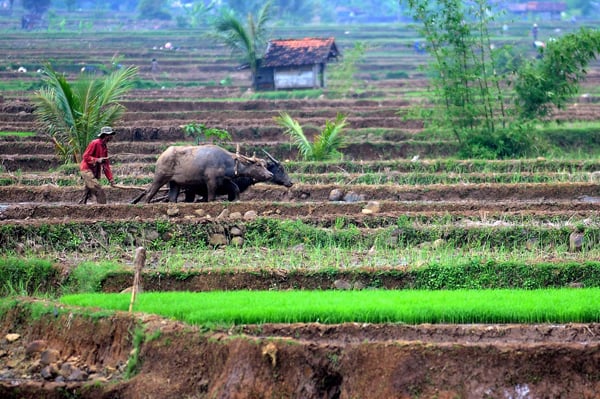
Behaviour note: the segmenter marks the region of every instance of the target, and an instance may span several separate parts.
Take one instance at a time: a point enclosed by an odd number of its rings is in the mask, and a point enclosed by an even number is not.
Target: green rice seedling
[[[0,132],[0,137],[31,137],[36,136],[36,132],[22,131],[2,131],[4,132]]]
[[[345,291],[237,291],[196,293],[182,292],[156,293],[140,293],[135,310],[174,318],[192,324],[212,322],[243,324],[310,322],[332,323],[351,322],[383,323],[400,322],[412,324],[425,323],[581,323],[600,321],[600,288],[582,289],[498,290],[389,291],[385,290]],[[117,294],[86,294],[61,297],[61,302],[68,305],[99,307],[114,310],[126,310],[129,305],[129,295]]]

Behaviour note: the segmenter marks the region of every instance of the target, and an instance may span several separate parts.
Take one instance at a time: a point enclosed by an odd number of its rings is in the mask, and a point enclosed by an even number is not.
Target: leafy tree
[[[209,37],[222,42],[232,50],[232,52],[240,57],[241,61],[247,63],[250,69],[253,83],[254,83],[259,61],[263,54],[267,39],[266,25],[270,17],[272,1],[267,1],[258,12],[255,19],[252,14],[248,14],[247,18],[247,22],[245,26],[231,11],[225,12],[219,17],[215,23],[213,32],[209,33]]]
[[[186,137],[194,137],[196,145],[200,145],[202,140],[209,141],[214,144],[223,144],[231,141],[232,139],[231,135],[227,130],[216,128],[209,128],[204,125],[205,124],[193,122],[187,124],[183,126],[183,130]]]
[[[140,0],[137,10],[139,15],[139,19],[147,19],[170,20],[172,16],[167,12],[164,9],[167,0]]]
[[[49,8],[51,4],[51,0],[22,0],[22,4],[23,8],[27,10],[31,13],[37,15],[41,15],[45,13]]]
[[[356,42],[353,47],[345,52],[341,60],[336,64],[330,64],[331,68],[329,69],[327,85],[331,91],[342,96],[348,96],[351,90],[357,83],[354,77],[357,70],[357,65],[362,59],[366,50],[366,45],[361,42]]]
[[[216,0],[211,0],[208,4],[203,1],[197,1],[192,3],[191,7],[185,7],[183,8],[186,14],[187,19],[189,22],[189,27],[196,28],[201,26],[210,22],[211,15],[215,8],[216,4]]]
[[[118,69],[102,79],[95,79],[87,74],[81,74],[77,80],[70,84],[64,75],[57,72],[48,63],[44,69],[44,87],[37,91],[34,96],[35,112],[36,119],[40,126],[50,137],[55,145],[57,153],[64,162],[80,162],[82,155],[90,141],[97,135],[102,126],[111,125],[122,116],[126,108],[118,102],[133,85],[133,80],[137,73],[137,67],[130,67]]]
[[[515,85],[515,90],[517,94],[516,103],[522,118],[529,119],[549,116],[555,107],[560,109],[565,107],[569,99],[578,93],[580,81],[585,78],[587,65],[600,53],[600,32],[582,28],[576,33],[566,35],[555,41],[548,42],[546,48],[541,50],[541,58],[525,63],[519,70]]]
[[[315,1],[311,0],[274,0],[274,5],[276,17],[279,20],[284,20],[293,24],[298,24],[310,22],[315,14]]]
[[[347,123],[346,118],[343,114],[338,114],[334,122],[326,121],[326,125],[320,134],[315,137],[312,143],[308,140],[299,123],[288,114],[281,111],[279,116],[274,118],[277,123],[285,128],[285,133],[289,135],[296,145],[303,160],[312,161],[321,161],[339,157],[341,156],[339,149],[344,147],[344,138],[342,134],[343,130]]]
[[[578,82],[585,76],[587,63],[598,53],[597,33],[582,31],[576,35],[569,35],[549,44],[541,58],[523,62],[512,55],[512,49],[508,46],[495,47],[491,42],[488,27],[495,14],[486,0],[475,0],[466,4],[461,0],[406,0],[413,18],[422,24],[419,30],[426,42],[426,49],[431,56],[432,82],[431,100],[434,106],[423,110],[422,115],[431,127],[442,127],[450,130],[461,145],[460,155],[465,157],[504,158],[528,155],[540,139],[534,135],[533,124],[537,118],[549,115],[553,106],[561,107],[577,90]]]

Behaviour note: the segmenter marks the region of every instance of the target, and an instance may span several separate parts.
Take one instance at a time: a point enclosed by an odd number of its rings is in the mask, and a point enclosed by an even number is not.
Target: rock
[[[73,371],[76,367],[71,363],[70,362],[66,362],[61,365],[60,370],[59,372],[62,377],[67,378]]]
[[[5,339],[9,342],[13,342],[21,338],[21,336],[20,334],[12,333],[8,333],[10,334],[6,334]]]
[[[244,244],[244,238],[240,236],[235,236],[231,238],[231,243],[232,245],[240,247],[241,246]]]
[[[352,191],[349,191],[344,197],[344,201],[347,202],[353,203],[354,202],[364,201],[364,195],[361,195],[356,193]]]
[[[203,217],[207,214],[206,213],[204,209],[196,209],[194,212],[197,216],[202,217]]]
[[[242,216],[241,212],[235,211],[237,212],[232,212],[229,216],[229,218],[233,220],[237,220],[242,218]]]
[[[49,365],[58,361],[60,356],[60,354],[58,350],[54,349],[46,349],[48,350],[44,350],[41,354],[40,363],[45,366]]]
[[[569,248],[571,252],[575,252],[580,251],[583,249],[584,236],[583,232],[576,231],[576,232],[571,233],[570,237],[569,238]]]
[[[594,183],[600,183],[600,171],[595,171],[591,173],[590,178],[591,182]]]
[[[567,285],[569,286],[567,287],[572,288],[584,288],[584,284],[582,283],[577,282],[573,282]]]
[[[159,234],[157,231],[153,230],[147,230],[145,235],[147,240],[152,241],[153,241],[159,238]]]
[[[256,212],[256,211],[251,210],[246,212],[245,211],[244,217],[243,215],[244,220],[253,220],[257,218],[258,216]]]
[[[59,371],[55,364],[50,364],[43,368],[40,372],[41,375],[43,379],[49,380],[54,378],[58,375]]]
[[[232,226],[230,230],[230,234],[233,236],[243,236],[243,230],[236,226]]]
[[[443,247],[446,243],[446,241],[445,240],[440,238],[435,240],[431,243],[431,248],[436,249]]]
[[[35,374],[40,372],[43,366],[42,365],[39,360],[36,360],[28,364],[27,371],[30,374]]]
[[[168,216],[173,217],[179,215],[180,212],[178,207],[176,206],[172,206],[168,208],[166,212]]]
[[[229,217],[230,212],[229,211],[226,207],[216,218],[216,220],[223,220]]]
[[[264,357],[270,360],[272,367],[275,367],[277,362],[277,349],[276,345],[272,342],[269,342],[263,347],[262,352],[263,357]]]
[[[333,284],[334,288],[340,290],[351,290],[353,287],[351,283],[345,280],[339,279],[337,280],[335,280]]]
[[[380,203],[377,201],[369,201],[366,206],[362,209],[362,213],[365,214],[371,214],[378,213],[380,210]]]
[[[78,368],[73,368],[71,374],[69,374],[66,378],[67,381],[86,381],[88,376],[86,372]]]
[[[355,290],[362,290],[366,287],[365,284],[360,281],[356,281],[355,283],[354,281],[353,288]]]
[[[213,246],[220,246],[227,245],[227,238],[222,234],[211,234],[209,238],[209,244]]]
[[[43,340],[34,340],[28,344],[25,351],[26,355],[26,356],[30,356],[36,353],[40,353],[41,352],[47,348],[47,341]]]
[[[328,197],[329,201],[342,201],[344,197],[344,193],[342,190],[338,189],[332,189]]]

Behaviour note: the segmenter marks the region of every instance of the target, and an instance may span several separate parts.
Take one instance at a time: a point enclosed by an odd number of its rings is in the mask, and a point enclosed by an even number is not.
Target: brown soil
[[[0,340],[1,367],[0,394],[1,398],[215,398],[457,398],[536,398],[540,397],[595,398],[600,389],[600,376],[597,365],[600,360],[600,325],[437,325],[365,324],[349,323],[337,325],[305,324],[246,325],[203,332],[194,327],[152,316],[120,314],[107,318],[93,318],[49,303],[61,310],[57,316],[50,315],[33,321],[25,320],[20,308],[7,314],[2,321],[0,331],[3,337],[10,333],[21,334],[17,341]],[[60,353],[54,363],[60,371],[66,362],[87,373],[86,379],[64,381],[42,377],[40,371],[41,352],[27,351],[37,339]],[[130,380],[122,377],[133,347],[130,333],[137,323],[143,326],[148,340],[139,347],[136,374]]]
[[[257,184],[240,195],[241,202],[228,204],[233,209],[243,211],[243,206],[278,209],[282,212],[283,205],[272,202],[304,204],[310,209],[309,215],[319,216],[319,209],[323,209],[323,216],[332,208],[353,211],[342,207],[357,208],[371,200],[395,202],[389,204],[390,209],[403,211],[408,207],[421,206],[417,201],[438,202],[429,205],[431,210],[448,211],[447,202],[474,202],[471,206],[472,210],[492,208],[502,206],[508,212],[514,205],[498,204],[498,202],[515,202],[516,208],[521,203],[537,202],[542,211],[545,207],[552,207],[555,202],[580,202],[589,207],[596,203],[595,197],[600,196],[600,185],[593,183],[558,183],[546,184],[542,183],[498,184],[471,184],[412,186],[390,185],[336,185],[302,184],[298,183],[290,188],[267,184]],[[22,204],[21,209],[27,208],[27,203],[34,211],[26,216],[32,217],[37,212],[48,212],[47,217],[55,217],[63,212],[55,209],[56,205],[75,204],[82,198],[83,187],[62,187],[48,184],[40,186],[22,186],[16,185],[0,187],[0,204]],[[124,187],[114,188],[106,187],[107,197],[112,204],[128,203],[142,193],[145,187]],[[360,198],[360,203],[328,202],[329,195],[334,188],[346,193],[355,192]],[[145,207],[143,211],[130,206],[126,210],[128,217],[141,216],[151,209],[162,209]],[[91,215],[87,207],[74,207],[70,216],[76,218],[79,212],[88,217],[97,217],[101,214]],[[224,206],[223,202],[211,203],[198,203],[194,206],[210,209]],[[94,210],[108,216],[114,208],[110,206]],[[286,216],[299,216],[296,208],[290,204],[293,213]],[[187,206],[179,202],[176,206]],[[119,212],[115,211],[115,217],[119,217]],[[9,215],[8,211],[4,211],[4,216]],[[37,214],[37,218],[45,215]],[[155,197],[160,197],[162,192]]]
[[[446,325],[358,324],[327,325],[315,323],[239,326],[206,330],[153,316],[121,313],[108,317],[86,315],[80,310],[48,302],[49,314],[33,317],[24,305],[6,313],[0,321],[0,398],[303,398],[598,398],[600,390],[600,325]],[[141,190],[107,188],[110,205],[76,205],[83,192],[82,187],[30,186],[14,185],[0,188],[0,225],[59,223],[82,221],[174,219],[183,223],[210,222],[195,213],[200,208],[214,218],[226,208],[231,212],[255,211],[261,216],[318,221],[325,225],[343,215],[359,222],[398,217],[405,214],[483,216],[503,215],[578,216],[597,215],[600,192],[598,184],[486,184],[419,186],[295,185],[290,189],[260,184],[247,191],[238,203],[128,205]],[[366,99],[265,101],[204,101],[184,100],[240,97],[240,87],[194,87],[160,90],[135,90],[129,94],[124,117],[115,128],[119,134],[110,151],[116,162],[132,169],[133,162],[152,164],[166,145],[187,139],[181,126],[193,122],[226,129],[244,146],[264,147],[281,159],[293,159],[297,156],[272,120],[279,110],[286,110],[303,124],[309,137],[338,112],[348,112],[351,129],[388,129],[387,136],[368,138],[343,150],[348,160],[409,159],[417,154],[432,159],[452,153],[449,143],[433,146],[411,142],[412,135],[422,130],[423,122],[397,117],[396,112],[410,105],[387,89],[428,85],[426,79],[372,80]],[[333,281],[299,276],[297,281],[275,272],[269,276],[208,274],[183,281],[154,281],[148,275],[144,282],[147,289],[267,289],[277,287],[331,288]],[[35,136],[31,141],[5,139],[0,143],[1,165],[7,172],[46,171],[60,165],[47,139]],[[246,88],[248,75],[218,61],[200,66],[187,56],[161,63],[172,79],[219,80],[226,74]],[[0,97],[1,131],[36,131],[30,100]],[[19,59],[25,50],[30,61],[65,57],[64,44],[39,42],[26,35],[22,39],[12,38],[5,56]],[[598,120],[597,98],[592,96],[552,115],[558,121]],[[111,40],[98,40],[92,56],[86,40],[76,40],[68,53],[76,59],[110,59],[115,53]],[[131,380],[123,377],[133,350],[133,337],[137,323],[142,325],[149,339],[138,348],[137,374]],[[333,188],[364,195],[364,201],[349,203],[327,201]],[[128,61],[147,62],[149,45],[128,51]],[[361,211],[368,200],[379,200],[383,209],[376,215],[364,215]],[[113,278],[105,283],[105,291],[118,292],[130,282]],[[588,74],[587,85],[596,88],[600,75],[595,69]],[[396,281],[382,279],[381,286],[392,289],[401,285]],[[0,72],[0,79],[19,77],[15,72]],[[369,62],[369,70],[360,72],[366,75],[379,66]],[[197,37],[193,36],[188,47],[197,46]],[[143,78],[150,79],[149,71],[142,71]]]

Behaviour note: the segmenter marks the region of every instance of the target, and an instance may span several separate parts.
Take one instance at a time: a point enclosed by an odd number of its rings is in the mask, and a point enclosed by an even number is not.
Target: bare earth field
[[[152,315],[119,313],[100,318],[49,300],[16,298],[21,304],[0,318],[0,398],[301,398],[305,399],[422,398],[600,398],[600,324],[540,325],[517,325],[291,324],[196,327]],[[83,193],[81,185],[39,184],[13,184],[0,186],[0,226],[40,226],[73,223],[89,225],[105,222],[166,220],[182,224],[228,224],[218,215],[255,212],[257,216],[285,220],[301,220],[330,227],[341,216],[361,226],[390,227],[398,217],[407,215],[428,217],[448,215],[468,219],[520,216],[524,219],[584,219],[600,215],[600,187],[595,181],[554,183],[393,185],[389,184],[295,184],[291,189],[260,183],[243,193],[240,202],[128,204],[144,187],[107,188],[109,205],[77,204]],[[199,54],[190,52],[159,60],[166,76],[183,82],[199,76],[218,81],[225,74],[233,77],[234,87],[200,87],[133,91],[125,102],[128,111],[116,127],[117,139],[109,145],[117,178],[152,175],[147,169],[168,145],[193,140],[184,136],[182,126],[195,121],[225,129],[249,152],[264,148],[281,160],[294,160],[298,155],[272,119],[281,111],[289,112],[307,126],[310,137],[338,112],[348,113],[350,127],[360,136],[343,151],[347,159],[358,163],[420,156],[423,163],[452,154],[451,144],[412,140],[423,129],[423,122],[400,118],[396,112],[410,104],[394,91],[427,84],[420,78],[370,82],[369,89],[351,99],[196,101],[243,96],[248,77],[220,58],[197,69],[189,66]],[[147,291],[170,290],[267,289],[275,284],[281,288],[328,289],[333,281],[273,274],[243,273],[176,280],[143,279]],[[1,176],[19,179],[32,175],[57,181],[65,176],[47,138],[39,133],[30,139],[0,138]],[[0,131],[36,131],[32,106],[26,94],[0,98]],[[599,121],[600,104],[586,100],[554,115],[562,121]],[[38,38],[18,48],[0,40],[9,57],[17,57],[24,47],[30,49],[32,61],[55,53]],[[133,336],[137,325],[142,326],[147,338],[136,350],[138,373],[129,379],[124,377],[134,349]],[[152,55],[150,42],[129,51],[127,57],[142,64]],[[355,192],[362,199],[352,202],[328,200],[333,189]],[[103,284],[104,292],[119,292],[131,283],[116,278]],[[40,316],[29,314],[28,303],[45,303],[52,312]],[[375,215],[362,212],[369,201],[378,201],[381,207]],[[31,237],[1,237],[2,242],[21,241],[26,247]],[[600,73],[594,68],[587,83],[592,87],[600,78]],[[113,54],[115,49],[101,46],[96,56]],[[80,41],[81,53],[90,58],[86,39]],[[398,284],[390,279],[381,285],[393,290]],[[15,79],[16,72],[6,72],[0,78]],[[362,73],[368,75],[377,63],[370,63]],[[65,258],[81,258],[82,254],[63,254]],[[147,68],[141,71],[143,78],[152,78]],[[223,57],[225,50],[211,49]],[[374,135],[376,128],[387,133]]]

